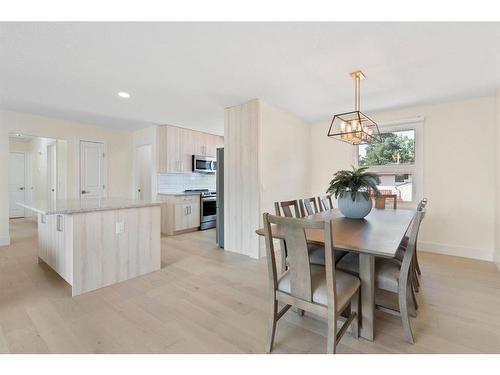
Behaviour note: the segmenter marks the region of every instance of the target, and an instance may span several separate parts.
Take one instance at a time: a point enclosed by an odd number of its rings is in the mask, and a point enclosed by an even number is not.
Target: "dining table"
[[[359,275],[361,283],[361,319],[360,336],[370,341],[374,341],[375,279],[375,257],[394,258],[415,213],[412,209],[374,209],[363,219],[350,219],[343,216],[339,209],[335,208],[303,217],[307,220],[318,221],[331,221],[332,229],[333,249],[359,253]],[[324,229],[306,229],[306,238],[308,243],[324,246]],[[273,238],[284,240],[284,234],[281,226],[272,224],[271,229]],[[261,236],[265,235],[264,228],[260,228],[255,232]]]

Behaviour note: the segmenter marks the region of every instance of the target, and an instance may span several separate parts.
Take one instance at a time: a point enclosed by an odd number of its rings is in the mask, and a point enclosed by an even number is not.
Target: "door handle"
[[[19,190],[24,190],[26,188],[24,187],[20,187]]]
[[[87,194],[88,192],[84,190],[83,191],[82,189],[81,194]]]

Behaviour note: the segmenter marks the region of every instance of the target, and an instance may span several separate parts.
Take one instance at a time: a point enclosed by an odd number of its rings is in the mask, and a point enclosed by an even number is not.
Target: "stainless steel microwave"
[[[192,171],[194,172],[205,173],[215,173],[216,171],[216,158],[204,156],[197,155],[193,155],[192,158]]]

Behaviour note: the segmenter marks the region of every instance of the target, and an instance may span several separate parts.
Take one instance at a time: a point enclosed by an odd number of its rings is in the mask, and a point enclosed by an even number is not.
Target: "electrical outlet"
[[[117,222],[116,225],[116,234],[120,234],[124,232],[124,222]]]

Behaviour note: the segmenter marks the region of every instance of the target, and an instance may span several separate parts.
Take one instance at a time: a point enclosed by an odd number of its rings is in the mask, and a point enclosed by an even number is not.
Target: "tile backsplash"
[[[157,179],[158,185],[158,193],[162,194],[171,193],[178,193],[188,189],[202,189],[206,188],[215,191],[216,187],[216,178],[215,174],[193,173],[170,173],[166,174],[159,174]]]

